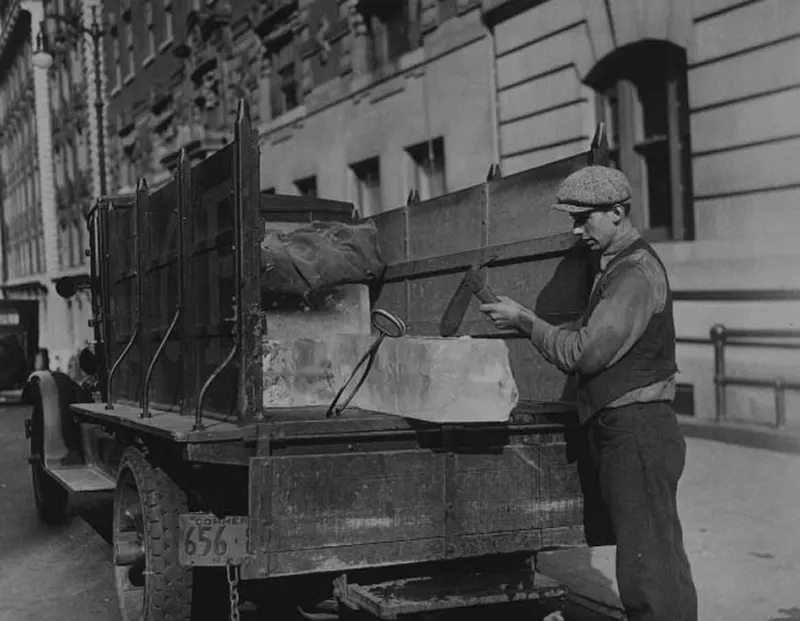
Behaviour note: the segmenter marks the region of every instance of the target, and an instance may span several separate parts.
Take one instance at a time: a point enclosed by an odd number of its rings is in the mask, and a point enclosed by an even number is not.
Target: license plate
[[[230,516],[220,519],[211,514],[193,513],[179,515],[180,540],[179,561],[182,566],[223,566],[230,562],[240,563],[246,554],[248,518],[243,516]]]

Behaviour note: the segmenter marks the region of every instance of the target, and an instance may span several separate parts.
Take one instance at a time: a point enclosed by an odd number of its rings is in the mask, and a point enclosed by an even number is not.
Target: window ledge
[[[118,83],[110,92],[110,97],[114,97],[117,95],[121,92],[121,87]]]
[[[174,36],[170,36],[170,37],[161,43],[158,48],[159,52],[163,52],[169,48],[173,44],[174,40]]]
[[[127,85],[134,81],[135,77],[135,73],[131,72],[123,79],[123,85]]]
[[[142,62],[142,67],[146,68],[147,67],[155,61],[156,55],[152,53],[146,57]]]
[[[259,136],[261,137],[274,131],[303,119],[307,115],[305,103],[298,106],[262,124],[259,128]]]

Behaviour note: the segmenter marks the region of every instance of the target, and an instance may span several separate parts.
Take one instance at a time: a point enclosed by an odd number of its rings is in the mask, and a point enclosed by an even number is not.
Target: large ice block
[[[384,340],[367,379],[350,405],[368,410],[431,422],[505,422],[518,400],[518,392],[510,366],[508,348],[502,340],[494,339],[405,337]],[[329,335],[300,339],[264,339],[264,407],[327,406],[375,338],[363,335]]]
[[[266,319],[268,336],[273,339],[281,339],[322,336],[328,334],[360,334],[369,335],[371,331],[369,290],[367,286],[362,284],[351,284],[333,288],[322,295],[317,296],[307,304],[293,309],[267,307],[263,312]]]

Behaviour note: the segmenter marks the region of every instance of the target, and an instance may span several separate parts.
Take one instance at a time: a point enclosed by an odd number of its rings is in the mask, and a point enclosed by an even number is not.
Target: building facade
[[[2,208],[2,228],[0,232],[0,243],[2,247],[2,280],[5,296],[39,300],[40,323],[46,323],[47,301],[47,287],[45,277],[45,260],[38,153],[33,71],[31,60],[33,51],[30,35],[31,14],[23,10],[19,2],[1,2],[0,7],[0,122],[0,204]]]
[[[800,4],[791,0],[649,0],[646,4],[629,0],[551,0],[521,3],[489,1],[484,8],[494,41],[498,102],[499,148],[504,172],[508,173],[585,148],[593,124],[606,121],[616,162],[631,178],[638,200],[634,207],[634,220],[656,246],[667,267],[676,298],[675,316],[679,338],[679,381],[693,391],[696,416],[714,418],[715,404],[713,349],[707,341],[712,325],[719,323],[731,328],[793,328],[797,318],[800,252],[792,234],[800,217],[796,205],[800,181],[797,103],[800,98],[800,70],[796,62],[800,41]],[[796,379],[796,354],[787,349],[727,349],[729,376]],[[775,422],[775,398],[771,388],[727,387],[727,418],[762,424]],[[800,394],[789,392],[786,398],[788,425],[800,426]]]
[[[33,1],[4,2],[0,46],[2,84],[0,90],[3,129],[1,138],[3,187],[2,218],[3,295],[9,298],[38,299],[40,304],[40,345],[48,349],[52,368],[70,371],[77,350],[93,337],[90,326],[91,306],[88,293],[83,290],[70,300],[63,300],[55,291],[55,284],[64,277],[84,282],[88,279],[87,232],[83,215],[97,192],[97,181],[92,179],[92,124],[87,69],[91,63],[81,36],[63,36],[66,31],[45,15],[58,14],[66,21],[88,24],[86,19],[91,1],[60,0],[48,3]],[[44,21],[52,55],[52,66],[35,66],[36,38]]]
[[[102,4],[110,33],[105,42],[105,56],[108,60],[106,76],[109,92],[109,156],[112,184],[119,192],[133,191],[139,178],[147,179],[151,190],[169,179],[181,148],[185,148],[193,162],[202,159],[232,138],[237,99],[245,96],[250,102],[255,122],[260,120],[261,84],[261,45],[251,26],[261,3],[193,0],[150,0],[135,3],[128,0],[108,0]]]
[[[615,164],[629,175],[637,197],[632,218],[664,259],[675,291],[682,407],[700,417],[713,418],[715,407],[713,352],[708,335],[716,322],[734,328],[791,328],[800,303],[797,263],[800,256],[794,237],[800,170],[795,164],[800,151],[795,110],[800,90],[797,57],[800,34],[800,4],[791,0],[647,0],[530,0],[342,2],[318,0],[311,2],[276,2],[258,28],[267,49],[270,117],[262,123],[262,188],[355,201],[365,214],[402,205],[411,189],[421,189],[423,197],[480,183],[492,161],[507,175],[586,150],[597,123],[605,122]],[[784,349],[730,349],[727,353],[729,375],[795,378],[793,354]],[[771,389],[729,387],[727,417],[766,425],[775,421],[775,400]],[[789,425],[800,425],[800,393],[786,395]]]
[[[235,3],[169,0],[133,4],[124,1],[104,3],[115,36],[107,40],[112,136],[120,163],[119,186],[131,190],[142,173],[155,183],[165,179],[181,145],[200,158],[230,137],[236,98],[249,97],[262,139],[261,190],[353,201],[364,216],[403,205],[415,189],[423,199],[480,183],[494,162],[507,175],[586,150],[596,125],[605,122],[615,164],[627,172],[637,193],[632,218],[665,260],[675,292],[683,407],[705,418],[714,416],[714,363],[708,333],[715,323],[742,328],[793,327],[800,302],[795,231],[800,170],[794,163],[800,149],[795,109],[800,89],[797,58],[800,35],[800,4],[792,0],[482,0],[277,0]],[[786,350],[739,350],[728,351],[729,374],[793,378],[794,357]],[[769,389],[728,388],[728,417],[768,424],[774,420],[774,397]],[[800,424],[800,394],[787,394],[789,424]]]

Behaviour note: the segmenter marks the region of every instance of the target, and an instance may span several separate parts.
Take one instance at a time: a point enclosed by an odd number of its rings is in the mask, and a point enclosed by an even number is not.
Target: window
[[[407,0],[383,0],[370,3],[368,9],[369,13],[366,20],[371,43],[371,62],[373,70],[378,70],[386,65],[391,63],[407,52],[411,50],[412,32],[417,29],[412,27]]]
[[[353,198],[361,216],[366,217],[380,213],[382,209],[380,167],[378,157],[374,157],[351,166],[354,189]]]
[[[147,55],[142,63],[144,67],[150,64],[155,57],[156,53],[156,37],[154,28],[153,11],[153,4],[152,0],[147,0],[144,2],[145,16],[145,20],[147,31]]]
[[[131,80],[135,74],[134,36],[132,23],[129,16],[125,23],[124,28],[126,37],[127,59],[127,73],[125,77],[125,81]]]
[[[290,66],[285,68],[280,71],[280,78],[282,101],[282,107],[285,112],[298,106],[298,85],[296,77],[296,73],[294,63]]]
[[[295,187],[301,196],[313,197],[317,197],[317,185],[316,176],[311,176],[295,181]]]
[[[611,165],[622,169],[630,180],[633,190],[632,219],[648,239],[655,241],[688,239],[692,234],[689,128],[685,52],[673,45],[661,42],[644,42],[621,50],[599,66],[588,78],[598,92],[597,105],[598,120],[606,123],[611,151]]]
[[[417,190],[422,201],[447,193],[446,182],[444,144],[443,138],[439,137],[407,149],[409,168],[409,191]]]
[[[173,22],[173,4],[172,0],[163,0],[164,16],[164,40],[161,45],[162,49],[170,42],[174,39]]]

